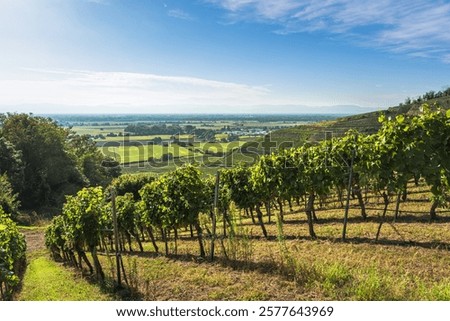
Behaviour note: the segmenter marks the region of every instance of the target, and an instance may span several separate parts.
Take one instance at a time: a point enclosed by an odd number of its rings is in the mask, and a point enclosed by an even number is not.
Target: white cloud
[[[167,12],[168,16],[179,19],[184,20],[191,21],[195,20],[193,16],[186,12],[180,9],[172,9]]]
[[[65,71],[27,70],[24,79],[6,79],[0,80],[0,106],[32,105],[37,106],[51,105],[68,106],[77,106],[94,107],[98,106],[139,108],[147,106],[203,106],[224,105],[257,104],[263,102],[270,93],[266,88],[262,87],[190,77],[166,76],[152,74],[117,72],[76,71],[72,70]]]
[[[110,4],[108,0],[85,0],[86,2],[98,4],[103,5],[108,5]]]
[[[450,4],[444,0],[433,1],[419,0],[415,1],[397,0],[325,0],[321,1],[309,0],[205,0],[225,9],[228,13],[228,19],[235,21],[246,20],[269,23],[278,25],[276,32],[282,34],[319,31],[348,36],[363,46],[377,47],[389,51],[410,54],[417,56],[417,52],[424,52],[433,53],[430,57],[438,58],[445,62],[450,50]]]
[[[404,99],[404,95],[391,96],[380,94],[371,100],[366,93],[352,94],[339,91],[330,91],[325,98],[323,93],[300,86],[294,95],[286,95],[269,86],[258,86],[239,83],[218,81],[194,77],[174,76],[140,73],[84,71],[76,70],[52,70],[24,69],[21,75],[13,77],[0,76],[0,113],[8,112],[59,113],[241,113],[264,112],[279,113],[296,111],[301,112],[314,112],[315,107],[335,105],[352,105],[388,107]]]
[[[444,63],[445,62],[449,64],[450,64],[450,54],[447,54],[443,56]]]

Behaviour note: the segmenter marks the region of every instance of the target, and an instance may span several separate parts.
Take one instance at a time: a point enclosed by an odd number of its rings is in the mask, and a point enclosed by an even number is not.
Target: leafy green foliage
[[[230,191],[230,198],[239,208],[244,209],[254,207],[258,201],[251,178],[251,168],[243,165],[239,165],[231,169],[224,170],[222,173],[222,180],[227,187]]]
[[[7,216],[0,206],[0,286],[3,297],[2,299],[9,299],[14,288],[19,282],[18,273],[25,260],[26,243],[23,235],[19,231],[16,224]]]
[[[60,253],[62,253],[70,250],[70,245],[69,245],[66,233],[66,227],[67,225],[65,217],[61,215],[53,217],[51,224],[48,227],[45,232],[45,243],[46,247],[50,249],[54,257],[60,257]]]
[[[63,207],[62,215],[53,219],[52,223],[46,231],[46,245],[52,252],[56,256],[60,255],[61,251],[66,260],[71,261],[76,265],[78,264],[74,258],[73,253],[76,252],[91,267],[90,263],[84,253],[85,247],[91,252],[97,276],[103,280],[104,274],[96,253],[96,249],[100,242],[102,229],[112,226],[110,223],[111,219],[106,210],[104,193],[102,187],[93,187],[91,188],[84,188],[78,192],[76,196],[68,196],[66,202]]]
[[[145,185],[150,183],[155,180],[155,177],[147,174],[137,174],[133,175],[129,174],[125,174],[116,178],[112,181],[111,186],[114,187],[118,195],[124,195],[127,193],[132,193],[135,200],[139,200],[140,198],[139,192]]]
[[[2,136],[8,141],[14,145],[16,149],[21,151],[22,155],[22,160],[25,166],[24,171],[24,183],[23,187],[19,192],[19,198],[22,205],[26,208],[37,208],[43,205],[54,205],[61,204],[65,194],[70,194],[74,192],[82,186],[83,182],[81,174],[76,166],[76,162],[67,151],[66,140],[68,132],[49,119],[41,117],[34,117],[24,114],[9,114],[3,121],[2,132]]]
[[[86,135],[78,135],[70,134],[68,137],[68,142],[69,150],[74,156],[77,161],[77,164],[79,169],[85,177],[90,186],[105,186],[109,184],[113,178],[118,177],[121,172],[119,165],[119,163],[111,158],[105,157],[96,146],[95,142]]]
[[[77,245],[85,245],[90,248],[95,247],[99,244],[100,231],[101,227],[101,223],[105,214],[103,205],[105,200],[102,187],[96,187],[94,188],[85,188],[78,192],[76,196],[69,196],[63,208],[63,214],[67,219],[69,235],[72,237],[72,241]]]
[[[146,225],[156,227],[164,231],[175,229],[192,224],[195,226],[199,235],[201,256],[204,252],[201,241],[201,229],[198,223],[200,212],[206,211],[208,207],[208,191],[201,177],[199,170],[192,165],[188,165],[161,176],[156,180],[146,185],[140,190],[140,194],[142,201],[139,206],[142,210],[142,219]]]
[[[219,212],[224,213],[228,211],[231,201],[231,192],[229,187],[223,179],[219,179],[218,202],[217,204]],[[206,196],[205,194],[206,200],[206,204],[209,205],[210,210],[212,211],[215,209],[213,208],[214,202],[215,193],[216,177],[211,175],[203,181],[205,185],[206,191]]]
[[[373,142],[372,152],[368,153],[369,169],[373,184],[380,189],[385,188],[388,192],[401,190],[411,178],[424,178],[430,187],[436,204],[445,205],[449,188],[450,170],[450,146],[449,142],[450,132],[450,124],[447,113],[437,107],[435,112],[425,103],[419,116],[410,117],[398,116],[394,119],[381,118],[382,126]]]
[[[0,206],[5,212],[10,214],[11,218],[15,219],[18,213],[18,209],[20,204],[17,199],[17,195],[13,193],[13,189],[7,178],[6,174],[0,176]]]
[[[86,136],[75,135],[68,130],[61,127],[51,119],[42,117],[37,117],[25,114],[9,114],[0,116],[0,175],[6,174],[24,209],[38,209],[43,206],[60,207],[65,199],[65,195],[73,195],[81,188],[85,186],[105,186],[111,182],[112,178],[120,176],[120,168],[118,163],[111,159],[104,156],[96,147],[94,142]]]
[[[161,176],[156,180],[151,183],[146,185],[140,192],[143,203],[145,214],[144,216],[151,225],[164,228],[176,228],[197,222],[199,213],[205,210],[207,206],[207,195],[204,183],[203,182],[199,170],[191,165],[187,165],[172,172]]]
[[[0,132],[0,175],[6,175],[14,190],[18,192],[22,190],[24,182],[24,165],[22,159],[22,153],[15,148],[12,143],[8,141],[3,137],[1,137],[1,130]]]

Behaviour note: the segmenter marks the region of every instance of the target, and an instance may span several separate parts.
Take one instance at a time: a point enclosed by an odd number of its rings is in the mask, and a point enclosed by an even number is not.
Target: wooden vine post
[[[215,241],[216,237],[216,230],[218,211],[218,207],[219,189],[220,177],[220,173],[218,170],[216,173],[215,187],[214,194],[214,210],[212,214],[212,234],[211,238],[210,257],[210,261],[214,260]]]
[[[352,187],[353,173],[353,168],[354,160],[356,152],[356,146],[354,146],[352,153],[352,155],[349,167],[349,176],[347,192],[347,196],[344,215],[343,229],[342,234],[342,240],[345,241],[346,239],[346,233],[348,220],[348,216],[350,200],[350,196]],[[356,136],[354,139],[356,145]]]
[[[111,203],[112,207],[113,225],[114,230],[115,250],[116,264],[117,282],[117,286],[121,288],[121,260],[120,255],[121,257],[119,246],[119,235],[117,218],[116,207],[116,192],[114,188],[111,191]]]

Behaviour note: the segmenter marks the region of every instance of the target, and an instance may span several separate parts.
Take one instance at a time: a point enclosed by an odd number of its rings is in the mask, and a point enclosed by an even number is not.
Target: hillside
[[[401,114],[406,115],[417,115],[420,111],[421,104],[426,103],[433,107],[436,104],[445,109],[450,109],[450,96],[444,96],[442,97],[429,99],[419,98],[409,103],[402,104],[383,110],[338,118],[332,121],[325,121],[312,124],[302,125],[271,132],[271,140],[277,142],[279,146],[282,143],[292,142],[294,146],[300,145],[307,141],[315,142],[326,138],[327,132],[331,132],[334,137],[343,135],[350,129],[355,129],[362,133],[369,134],[375,133],[380,127],[378,118],[382,113],[388,117],[394,117]]]

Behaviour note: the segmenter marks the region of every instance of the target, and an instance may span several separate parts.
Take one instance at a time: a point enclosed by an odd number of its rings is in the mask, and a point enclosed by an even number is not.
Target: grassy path
[[[34,228],[27,228],[22,230],[26,237],[27,241],[27,255],[28,265],[22,283],[21,291],[16,295],[16,300],[25,301],[87,301],[110,300],[112,299],[109,295],[102,293],[99,287],[88,282],[80,275],[73,271],[50,259],[49,254],[44,245],[44,229],[38,227]]]

